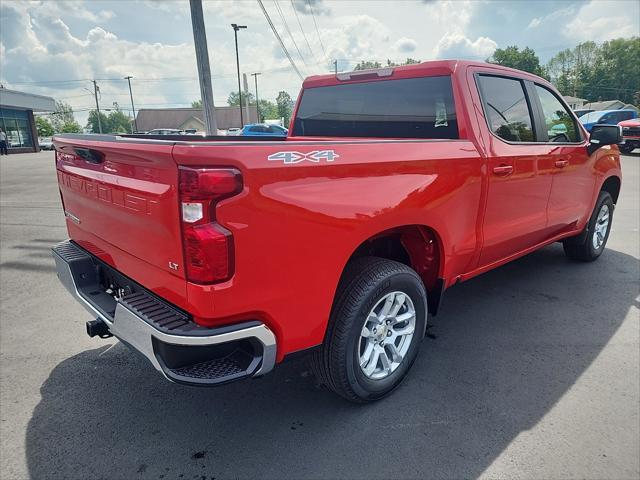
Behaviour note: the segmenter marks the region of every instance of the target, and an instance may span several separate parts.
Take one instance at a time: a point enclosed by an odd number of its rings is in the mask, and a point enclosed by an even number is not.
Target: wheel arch
[[[353,251],[343,266],[342,275],[346,267],[353,259],[365,256],[374,256],[396,261],[404,264],[414,269],[422,279],[427,293],[429,313],[436,315],[444,288],[444,245],[441,237],[434,228],[425,225],[415,224],[402,225],[387,229],[370,236],[359,244]]]
[[[611,196],[615,205],[619,197],[621,186],[621,180],[619,176],[615,175],[611,175],[605,179],[600,188],[600,191],[604,191],[608,192]]]

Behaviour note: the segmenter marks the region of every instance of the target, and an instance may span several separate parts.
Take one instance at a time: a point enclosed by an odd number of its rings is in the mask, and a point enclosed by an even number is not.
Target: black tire
[[[379,399],[388,394],[398,386],[406,375],[416,358],[426,328],[427,310],[427,295],[422,281],[415,271],[403,264],[397,262],[375,257],[362,257],[354,260],[348,264],[338,288],[323,345],[312,356],[312,368],[318,380],[331,390],[349,401],[362,403]],[[386,378],[378,379],[367,378],[360,365],[361,332],[370,312],[386,295],[398,291],[407,295],[412,302],[415,312],[415,328],[406,353],[395,369]]]
[[[624,154],[628,154],[632,152],[634,150],[635,146],[632,144],[621,144],[623,145],[618,145],[620,151]]]
[[[569,258],[582,261],[589,262],[594,261],[599,258],[605,248],[611,228],[613,218],[614,206],[611,195],[605,191],[601,191],[597,201],[593,212],[584,232],[577,236],[564,240],[563,245],[565,253]],[[605,205],[608,207],[609,212],[608,224],[603,239],[602,243],[597,249],[594,243],[594,235],[599,214]]]

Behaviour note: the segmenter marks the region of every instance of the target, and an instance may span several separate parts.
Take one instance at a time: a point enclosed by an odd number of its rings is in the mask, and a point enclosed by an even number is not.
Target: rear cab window
[[[294,123],[294,136],[345,137],[405,138],[426,139],[459,139],[458,125],[452,90],[451,77],[447,75],[404,79],[397,79],[360,83],[351,83],[309,88],[304,90]]]

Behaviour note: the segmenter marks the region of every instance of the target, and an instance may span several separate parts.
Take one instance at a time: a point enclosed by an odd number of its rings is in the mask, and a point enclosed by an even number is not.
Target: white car
[[[39,138],[39,148],[42,150],[54,150],[54,146],[52,142],[52,137],[43,137]]]

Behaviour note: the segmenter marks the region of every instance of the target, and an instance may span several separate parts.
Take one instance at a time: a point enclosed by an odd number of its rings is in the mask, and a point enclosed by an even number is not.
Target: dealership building
[[[0,88],[0,127],[6,134],[9,154],[14,153],[23,153],[39,151],[37,130],[33,113],[47,113],[54,112],[56,107],[54,99],[50,97],[25,93],[4,88]]]

